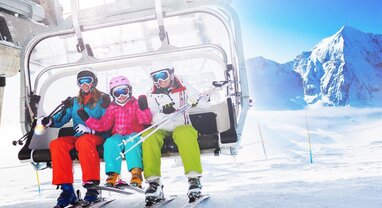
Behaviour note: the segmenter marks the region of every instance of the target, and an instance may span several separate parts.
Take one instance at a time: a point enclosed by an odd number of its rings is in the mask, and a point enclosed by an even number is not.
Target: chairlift
[[[173,63],[176,75],[179,75],[194,88],[202,93],[211,87],[214,81],[225,81],[229,84],[211,95],[209,108],[193,108],[189,111],[192,124],[199,132],[198,141],[202,154],[207,153],[237,155],[240,148],[240,141],[246,116],[249,106],[249,99],[239,22],[235,13],[230,6],[230,1],[219,1],[187,0],[145,1],[135,0],[128,3],[119,1],[91,8],[79,9],[77,0],[72,0],[72,15],[65,19],[64,24],[32,36],[22,49],[21,68],[21,95],[20,99],[21,127],[26,136],[17,143],[24,145],[17,156],[21,162],[45,163],[50,164],[49,142],[57,137],[74,134],[71,122],[59,129],[49,128],[41,135],[34,134],[35,118],[47,115],[55,109],[57,105],[68,96],[76,96],[78,92],[75,77],[81,68],[90,67],[96,72],[99,80],[97,88],[104,92],[108,92],[108,82],[113,76],[123,75],[131,79],[134,97],[147,93],[151,86],[149,70],[154,61],[162,60]],[[162,149],[163,156],[170,156],[177,153],[177,148],[171,138],[167,138]],[[73,161],[78,156],[74,148],[71,152]],[[101,159],[103,154],[102,144],[98,149]],[[102,13],[96,12],[102,9]]]

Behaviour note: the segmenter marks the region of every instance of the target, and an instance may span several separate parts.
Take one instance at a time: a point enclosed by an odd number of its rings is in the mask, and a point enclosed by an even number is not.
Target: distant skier
[[[187,111],[166,124],[163,128],[158,130],[144,141],[142,146],[143,150],[143,162],[145,169],[144,174],[146,179],[149,183],[149,186],[146,190],[146,203],[150,204],[154,203],[164,197],[163,190],[163,186],[160,179],[161,175],[161,149],[164,142],[164,138],[171,133],[174,141],[178,148],[184,167],[184,171],[188,179],[189,186],[188,195],[191,201],[200,196],[202,187],[200,182],[200,178],[202,174],[202,167],[200,157],[199,145],[197,141],[198,133],[192,126]],[[190,86],[186,86],[179,78],[174,75],[174,68],[170,62],[158,62],[152,65],[150,76],[154,84],[148,95],[149,106],[153,115],[153,124],[175,112],[181,107],[188,103],[195,107],[198,103],[196,98],[196,93]],[[145,136],[152,131],[148,131],[142,135]]]
[[[60,186],[62,191],[57,200],[57,207],[65,207],[70,204],[74,204],[78,202],[73,186],[73,163],[69,152],[75,147],[78,152],[78,156],[82,171],[83,187],[88,188],[84,198],[85,202],[89,203],[94,202],[99,200],[98,191],[89,187],[95,184],[99,184],[100,178],[100,159],[97,151],[96,146],[103,144],[105,138],[109,134],[96,135],[94,130],[88,127],[76,113],[80,108],[87,112],[91,117],[100,118],[104,113],[110,102],[110,97],[106,94],[96,89],[98,80],[96,75],[92,72],[90,68],[85,68],[77,74],[77,84],[80,88],[78,96],[73,98],[69,97],[63,102],[64,109],[52,117],[43,117],[38,119],[37,123],[46,127],[60,128],[72,119],[74,128],[77,133],[73,136],[63,136],[51,141],[50,146],[53,174],[52,184]]]
[[[138,137],[124,146],[119,146],[122,141],[128,139],[144,129],[144,125],[147,125],[151,123],[152,117],[150,110],[148,107],[146,96],[144,95],[139,96],[138,100],[132,96],[132,87],[128,78],[122,76],[118,76],[111,79],[109,83],[110,94],[112,95],[113,101],[107,109],[105,114],[99,119],[90,117],[87,112],[82,109],[77,110],[78,115],[85,121],[86,125],[95,130],[101,132],[111,130],[112,136],[108,138],[104,144],[104,149],[105,171],[108,176],[105,186],[114,187],[117,185],[119,176],[121,172],[122,158],[116,160],[120,152],[128,149],[141,139]],[[142,172],[143,168],[142,159],[142,148],[140,144],[126,154],[126,161],[129,173],[131,171],[131,178],[130,185],[141,188],[142,180]]]

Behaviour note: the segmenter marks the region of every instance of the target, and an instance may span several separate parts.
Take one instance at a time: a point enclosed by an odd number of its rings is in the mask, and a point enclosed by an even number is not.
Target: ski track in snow
[[[202,160],[204,171],[202,179],[203,191],[212,197],[197,207],[257,207],[324,208],[329,207],[344,208],[359,207],[378,208],[382,207],[381,195],[382,191],[382,122],[379,116],[369,120],[370,115],[381,114],[382,109],[325,108],[302,111],[250,111],[243,134],[242,148],[236,157],[222,155],[218,157],[210,155],[203,155]],[[43,170],[38,172],[41,185],[40,195],[37,189],[36,174],[31,165],[19,162],[17,158],[19,147],[11,147],[11,141],[21,136],[18,124],[12,123],[3,123],[1,130],[0,151],[3,155],[0,166],[0,207],[28,207],[32,208],[53,207],[60,192],[51,183],[51,169]],[[186,178],[183,174],[183,168],[179,163],[179,157],[162,158],[162,172],[165,195],[176,195],[180,197],[162,207],[180,207],[188,201],[186,194],[188,186]],[[144,201],[144,195],[137,195],[127,196],[103,191],[103,197],[117,199],[109,204],[108,207],[143,207]],[[312,145],[313,165],[309,160],[305,114],[307,112]],[[75,174],[75,188],[85,192],[81,185],[81,172],[78,163],[74,166]],[[268,160],[265,159],[257,126],[260,126],[265,144],[265,148]],[[124,163],[122,174],[125,180],[129,179]],[[104,173],[104,162],[101,166],[101,173]],[[102,180],[106,180],[106,176],[101,174]]]

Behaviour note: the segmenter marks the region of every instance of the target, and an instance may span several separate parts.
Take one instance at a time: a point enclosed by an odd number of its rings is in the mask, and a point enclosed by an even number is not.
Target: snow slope
[[[382,206],[380,195],[382,191],[382,130],[382,109],[328,108],[313,109],[290,111],[251,111],[246,124],[242,146],[238,156],[218,156],[206,155],[202,157],[204,172],[202,180],[203,192],[211,194],[211,198],[199,207],[344,207],[373,207],[378,208]],[[16,129],[11,126],[3,125],[1,129],[0,151],[3,155],[0,167],[1,180],[0,195],[0,207],[52,207],[59,193],[50,183],[51,177],[51,170],[39,171],[41,186],[41,191],[39,195],[36,184],[36,174],[30,165],[17,163],[17,148],[12,147],[10,138],[14,138],[14,133]],[[162,171],[166,195],[176,194],[180,197],[164,207],[178,207],[187,201],[185,194],[187,189],[186,179],[176,157],[163,159]],[[104,192],[104,196],[108,198],[117,198],[107,207],[143,207],[144,195],[123,196],[115,193]],[[313,165],[309,161],[309,148],[307,136],[306,120],[308,121],[313,157]],[[80,188],[81,176],[79,165],[75,165],[76,188]],[[265,143],[266,161],[260,138],[259,126]],[[125,171],[124,178],[129,179]],[[107,177],[102,174],[102,180]]]
[[[218,157],[206,154],[202,158],[204,173],[202,180],[204,193],[209,193],[212,197],[199,207],[245,207],[320,208],[324,207],[347,208],[382,208],[382,108],[364,108],[338,107],[312,108],[304,110],[276,111],[259,111],[253,108],[249,113],[243,133],[242,148],[236,157],[222,155]],[[4,106],[0,134],[0,207],[25,208],[23,207],[36,208],[53,207],[59,194],[51,182],[51,170],[47,169],[38,172],[41,188],[39,194],[36,173],[30,164],[18,162],[17,155],[20,147],[12,146],[11,142],[21,137],[18,108],[19,96],[18,76],[7,79],[5,94],[9,98],[4,100]],[[181,197],[165,206],[177,208],[186,201],[187,183],[178,159],[180,158],[163,158],[162,174],[166,195],[176,194]],[[126,196],[104,192],[103,197],[118,199],[107,207],[143,207],[144,195]],[[81,189],[81,171],[77,163],[74,167],[75,173],[75,187]],[[308,126],[314,164],[310,163],[307,125]],[[124,179],[129,179],[127,173],[123,172]],[[264,149],[261,142],[260,131],[264,142]],[[106,176],[102,174],[102,179],[106,180]],[[101,163],[102,171],[105,165]]]

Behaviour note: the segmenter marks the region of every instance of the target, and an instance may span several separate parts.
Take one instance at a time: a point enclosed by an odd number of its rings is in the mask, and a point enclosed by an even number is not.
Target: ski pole
[[[35,123],[32,123],[32,127],[30,131],[29,131],[19,139],[18,140],[14,140],[12,143],[15,147],[17,144],[22,145],[23,145],[23,143],[27,138],[33,134],[34,128]],[[56,107],[47,117],[52,117],[53,115],[54,114],[58,112],[58,109],[62,107],[63,105],[62,103]],[[35,117],[34,122],[37,120]]]
[[[41,194],[41,186],[39,176],[37,168],[36,171],[35,169],[36,173],[37,185],[39,194]]]
[[[119,145],[125,144],[124,145],[129,142],[132,141],[139,136],[150,129],[155,128],[154,130],[144,137],[143,137],[135,144],[127,150],[123,152],[120,152],[120,156],[119,156],[115,159],[117,160],[121,158],[126,154],[145,140],[145,139],[153,134],[168,122],[192,107],[192,105],[190,104],[186,104],[179,109],[174,113],[168,116],[162,120],[153,125],[130,138],[126,140],[122,140],[124,141]],[[229,83],[228,81],[214,81],[212,84],[214,85],[208,90],[207,91],[202,93],[198,96],[197,101],[198,102],[204,97],[208,97],[217,87],[221,88]]]
[[[192,107],[191,105],[187,104],[183,106],[175,112],[169,115],[163,119],[154,124],[135,135],[126,140],[122,140],[122,142],[118,146],[125,145],[129,142],[133,140],[147,131],[151,129],[156,128],[159,126],[163,126],[162,123],[167,123],[167,121],[171,120],[178,116],[180,114],[184,112],[188,107]],[[210,94],[206,93],[201,93],[198,98],[197,100],[198,102],[201,98],[206,96]],[[211,91],[210,89],[209,91]]]
[[[166,117],[165,119],[160,122],[157,122],[160,124],[155,124],[155,126],[153,125],[154,130],[144,137],[141,137],[140,140],[127,150],[123,152],[120,152],[120,156],[117,157],[116,160],[120,160],[119,159],[124,157],[125,153],[126,154],[134,148],[145,141],[145,139],[152,135],[153,134],[160,129],[171,120],[181,114],[186,110],[192,107],[189,105],[188,104],[184,106],[175,113],[174,113],[170,116]],[[138,137],[138,136],[142,134],[138,134],[124,141],[127,143]],[[151,127],[150,129],[152,129]]]
[[[144,133],[145,132],[158,126],[162,124],[162,122],[167,122],[167,120],[170,120],[174,118],[179,115],[178,114],[176,115],[173,114],[180,113],[181,113],[186,110],[187,107],[188,109],[188,105],[186,104],[176,111],[176,113],[171,114],[163,119],[154,124],[135,135],[126,140],[122,140],[122,141],[119,145],[119,146],[124,145],[133,140]],[[224,86],[230,82],[227,81],[215,81],[211,84],[214,86],[205,92],[202,93],[198,96],[197,101],[199,102],[201,98],[210,96],[211,93],[218,87],[220,88]]]
[[[307,134],[309,146],[309,153],[310,159],[310,163],[313,163],[312,154],[311,142],[310,133],[309,129],[308,118],[306,110],[305,111],[305,118],[306,122]]]
[[[122,140],[122,142],[118,146],[125,145],[129,142],[133,140],[144,133],[151,129],[156,128],[162,124],[163,122],[167,122],[167,121],[172,119],[176,117],[179,114],[177,113],[181,113],[185,110],[182,109],[184,108],[188,105],[186,105],[176,111],[175,113],[171,114],[163,119],[154,124],[153,124],[149,127],[148,127],[132,137],[126,140]]]
[[[263,137],[261,131],[260,125],[258,123],[258,127],[261,140],[262,144],[263,152],[264,152],[265,158],[267,161],[267,156],[264,143]]]

